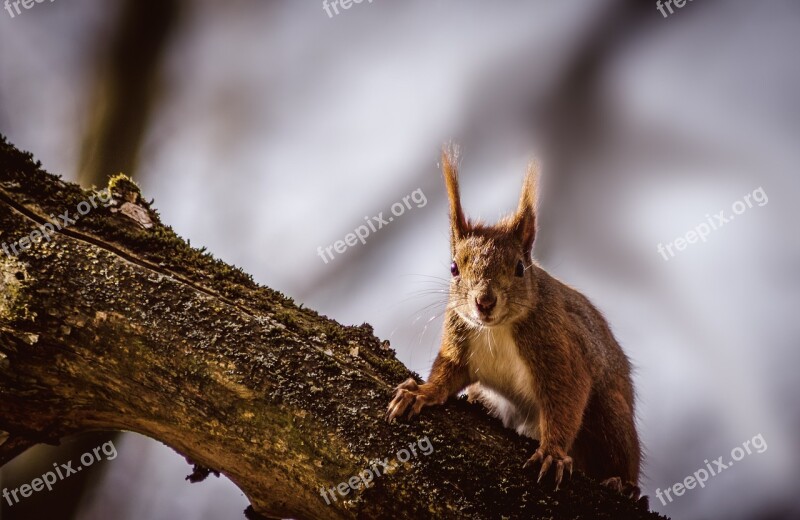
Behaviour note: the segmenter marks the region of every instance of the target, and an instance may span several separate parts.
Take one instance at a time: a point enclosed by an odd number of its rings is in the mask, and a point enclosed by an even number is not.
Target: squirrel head
[[[446,145],[442,153],[442,168],[449,199],[450,211],[451,280],[448,306],[469,326],[475,328],[502,326],[512,323],[526,315],[535,305],[536,269],[531,269],[533,263],[531,254],[536,232],[536,191],[538,172],[537,164],[533,161],[528,167],[516,212],[491,226],[467,220],[461,206],[457,172],[458,148],[454,145]]]

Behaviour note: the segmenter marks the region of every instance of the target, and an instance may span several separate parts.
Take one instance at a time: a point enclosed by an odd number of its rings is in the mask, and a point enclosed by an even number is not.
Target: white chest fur
[[[538,434],[538,408],[535,400],[533,375],[521,357],[514,339],[511,327],[496,327],[473,332],[468,344],[468,364],[472,380],[480,383],[479,399],[494,415],[501,419],[506,427],[516,429],[518,433],[536,438]]]

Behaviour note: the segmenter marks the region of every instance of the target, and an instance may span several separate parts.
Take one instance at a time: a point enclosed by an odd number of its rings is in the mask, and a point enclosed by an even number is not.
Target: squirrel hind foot
[[[649,510],[649,497],[641,494],[641,490],[638,485],[631,482],[627,482],[623,483],[620,477],[612,477],[601,482],[602,485],[636,502],[639,506]]]

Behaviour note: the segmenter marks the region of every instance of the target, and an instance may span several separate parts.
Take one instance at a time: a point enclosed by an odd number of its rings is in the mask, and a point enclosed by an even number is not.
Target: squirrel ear
[[[444,177],[447,190],[450,208],[450,216],[451,238],[454,241],[460,239],[466,234],[468,227],[461,205],[458,181],[458,163],[459,147],[451,142],[443,146],[442,153],[442,172]]]
[[[531,252],[536,233],[536,212],[539,170],[539,167],[536,161],[531,161],[528,166],[521,194],[517,211],[513,221],[513,226],[514,232],[523,244],[524,251],[527,255]]]

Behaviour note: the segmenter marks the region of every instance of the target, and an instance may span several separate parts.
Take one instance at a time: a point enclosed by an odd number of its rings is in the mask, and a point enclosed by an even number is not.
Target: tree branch
[[[0,447],[0,465],[35,442],[55,442],[67,434],[98,429],[135,431],[166,443],[201,467],[225,474],[247,495],[252,505],[250,516],[306,518],[627,518],[660,518],[577,474],[560,492],[552,491],[552,483],[537,485],[533,474],[520,469],[536,444],[503,428],[478,407],[459,400],[426,412],[415,422],[387,425],[382,418],[393,387],[411,375],[386,345],[373,336],[371,326],[344,327],[267,288],[256,285],[248,275],[190,247],[165,226],[131,181],[119,176],[111,181],[114,204],[96,207],[70,225],[15,255],[0,254],[0,428],[11,435]],[[0,242],[21,248],[20,239],[49,223],[55,225],[65,210],[74,219],[82,202],[94,195],[44,172],[30,158],[2,140],[0,144]],[[373,466],[374,459],[393,461],[400,450],[427,436],[434,452],[418,455],[344,496],[330,493],[327,504],[319,490],[333,488]]]

